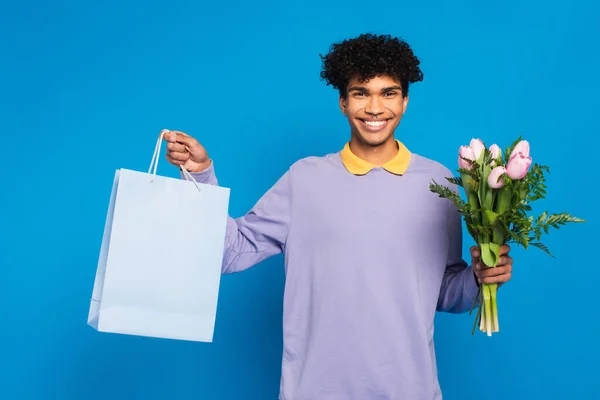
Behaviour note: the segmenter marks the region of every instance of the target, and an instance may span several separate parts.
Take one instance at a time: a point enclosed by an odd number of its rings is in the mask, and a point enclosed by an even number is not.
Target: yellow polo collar
[[[341,158],[344,165],[349,172],[355,175],[364,175],[377,166],[370,163],[356,156],[351,150],[348,141],[340,153]],[[408,167],[410,161],[411,153],[400,141],[396,140],[398,147],[398,152],[394,158],[383,165],[381,167],[391,173],[398,175],[404,174]]]

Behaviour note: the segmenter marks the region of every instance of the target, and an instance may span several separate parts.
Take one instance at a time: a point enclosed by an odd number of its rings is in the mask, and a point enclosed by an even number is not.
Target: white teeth
[[[366,124],[370,126],[377,127],[381,126],[386,122],[384,121],[365,121]]]

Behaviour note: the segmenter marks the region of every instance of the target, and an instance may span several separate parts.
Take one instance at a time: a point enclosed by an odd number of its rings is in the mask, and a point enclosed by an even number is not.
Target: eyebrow
[[[362,86],[353,86],[348,89],[348,92],[355,91],[369,92],[367,88]],[[392,86],[383,88],[380,93],[386,93],[393,90],[402,90],[401,86]]]

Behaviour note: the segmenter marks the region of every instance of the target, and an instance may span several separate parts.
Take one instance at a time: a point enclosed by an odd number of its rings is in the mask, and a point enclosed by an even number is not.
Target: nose
[[[384,110],[384,107],[382,102],[380,98],[376,96],[371,96],[373,97],[370,97],[367,104],[365,108],[365,112],[370,115],[376,117],[379,115],[383,114]]]

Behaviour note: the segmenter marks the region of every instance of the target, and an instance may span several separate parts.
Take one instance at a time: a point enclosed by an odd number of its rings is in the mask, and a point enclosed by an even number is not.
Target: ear
[[[403,100],[403,114],[405,113],[408,105],[409,99],[408,94]]]
[[[339,102],[340,109],[345,116],[347,113],[347,100],[342,96],[340,96],[339,101]]]

